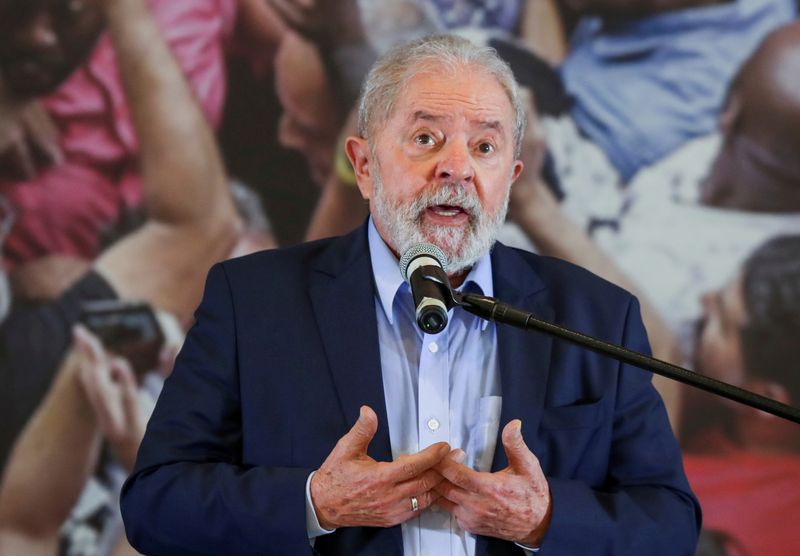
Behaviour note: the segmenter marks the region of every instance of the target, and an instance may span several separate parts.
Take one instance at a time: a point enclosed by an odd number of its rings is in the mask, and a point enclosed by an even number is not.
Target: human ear
[[[524,163],[520,160],[516,160],[512,170],[511,181],[512,185],[518,178],[521,174],[524,167]]]
[[[370,160],[371,153],[367,141],[360,137],[350,136],[345,139],[345,152],[353,168],[357,185],[362,196],[366,200],[370,200],[373,194],[374,186],[373,178],[371,173]]]

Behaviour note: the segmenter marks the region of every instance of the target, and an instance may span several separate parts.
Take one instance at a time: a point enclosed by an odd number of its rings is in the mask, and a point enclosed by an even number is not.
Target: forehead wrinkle
[[[497,113],[501,110],[493,110],[494,107],[482,105],[468,106],[466,112],[456,110],[454,114],[452,99],[448,97],[448,101],[441,104],[441,110],[437,110],[434,105],[441,103],[431,103],[430,108],[423,107],[411,110],[407,121],[411,124],[421,120],[435,123],[442,121],[448,122],[458,118],[463,118],[476,127],[495,130],[502,133],[505,129],[502,122],[502,117]]]
[[[492,95],[487,94],[485,98],[478,99],[473,95],[469,95],[463,94],[457,91],[424,91],[417,94],[419,98],[418,102],[424,103],[428,102],[434,105],[440,105],[444,108],[450,107],[454,104],[463,104],[465,108],[480,111],[488,111],[492,110],[503,111],[503,103],[501,100],[491,99]]]

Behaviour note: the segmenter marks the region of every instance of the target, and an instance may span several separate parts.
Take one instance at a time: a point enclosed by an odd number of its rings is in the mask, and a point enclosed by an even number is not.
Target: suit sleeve
[[[553,504],[552,520],[541,547],[541,556],[582,554],[613,555],[690,556],[694,554],[701,521],[700,507],[692,493],[684,474],[680,450],[673,434],[661,399],[651,383],[651,374],[627,364],[620,365],[613,419],[613,431],[606,483],[600,488],[593,488],[581,481],[549,478]],[[623,342],[630,349],[646,353],[650,352],[645,330],[639,312],[638,302],[633,297],[627,313]]]
[[[172,373],[167,380],[147,428],[133,472],[122,489],[121,508],[128,540],[138,551],[148,555],[251,554],[311,554],[306,528],[305,483],[312,469],[254,466],[242,464],[242,431],[239,382],[237,364],[235,318],[229,283],[223,265],[215,265],[209,273],[204,296]]]

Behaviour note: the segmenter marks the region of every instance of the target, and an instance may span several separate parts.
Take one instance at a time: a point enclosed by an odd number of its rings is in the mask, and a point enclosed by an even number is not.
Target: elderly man
[[[438,244],[451,260],[448,272],[455,287],[498,297],[548,318],[639,350],[649,349],[636,302],[628,293],[566,263],[491,245],[505,214],[510,187],[523,169],[518,157],[525,115],[510,69],[491,51],[454,37],[433,37],[395,48],[372,68],[361,97],[359,135],[345,142],[363,196],[370,202],[371,220],[351,235],[229,261],[213,267],[195,321],[147,428],[134,471],[123,490],[122,509],[129,539],[136,549],[147,554],[531,554],[692,554],[699,525],[699,508],[687,484],[662,403],[646,373],[544,337],[489,324],[456,309],[440,335],[424,335],[415,327],[413,301],[397,267],[397,256],[419,241]]]

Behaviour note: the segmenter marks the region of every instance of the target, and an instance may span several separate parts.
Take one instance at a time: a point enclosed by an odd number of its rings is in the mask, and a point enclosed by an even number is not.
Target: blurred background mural
[[[580,264],[638,294],[655,356],[787,403],[800,405],[800,367],[794,353],[800,333],[800,24],[795,0],[0,0],[0,233],[3,262],[0,286],[0,554],[86,556],[136,553],[125,542],[118,510],[118,490],[132,464],[147,418],[191,319],[210,265],[224,258],[346,232],[362,224],[367,214],[342,147],[342,138],[355,133],[355,104],[362,79],[374,59],[398,42],[436,32],[453,32],[496,48],[511,66],[528,99],[528,127],[523,148],[524,174],[513,188],[503,242]],[[687,473],[704,507],[704,528],[698,555],[793,555],[800,551],[800,426],[655,378],[684,451]]]

